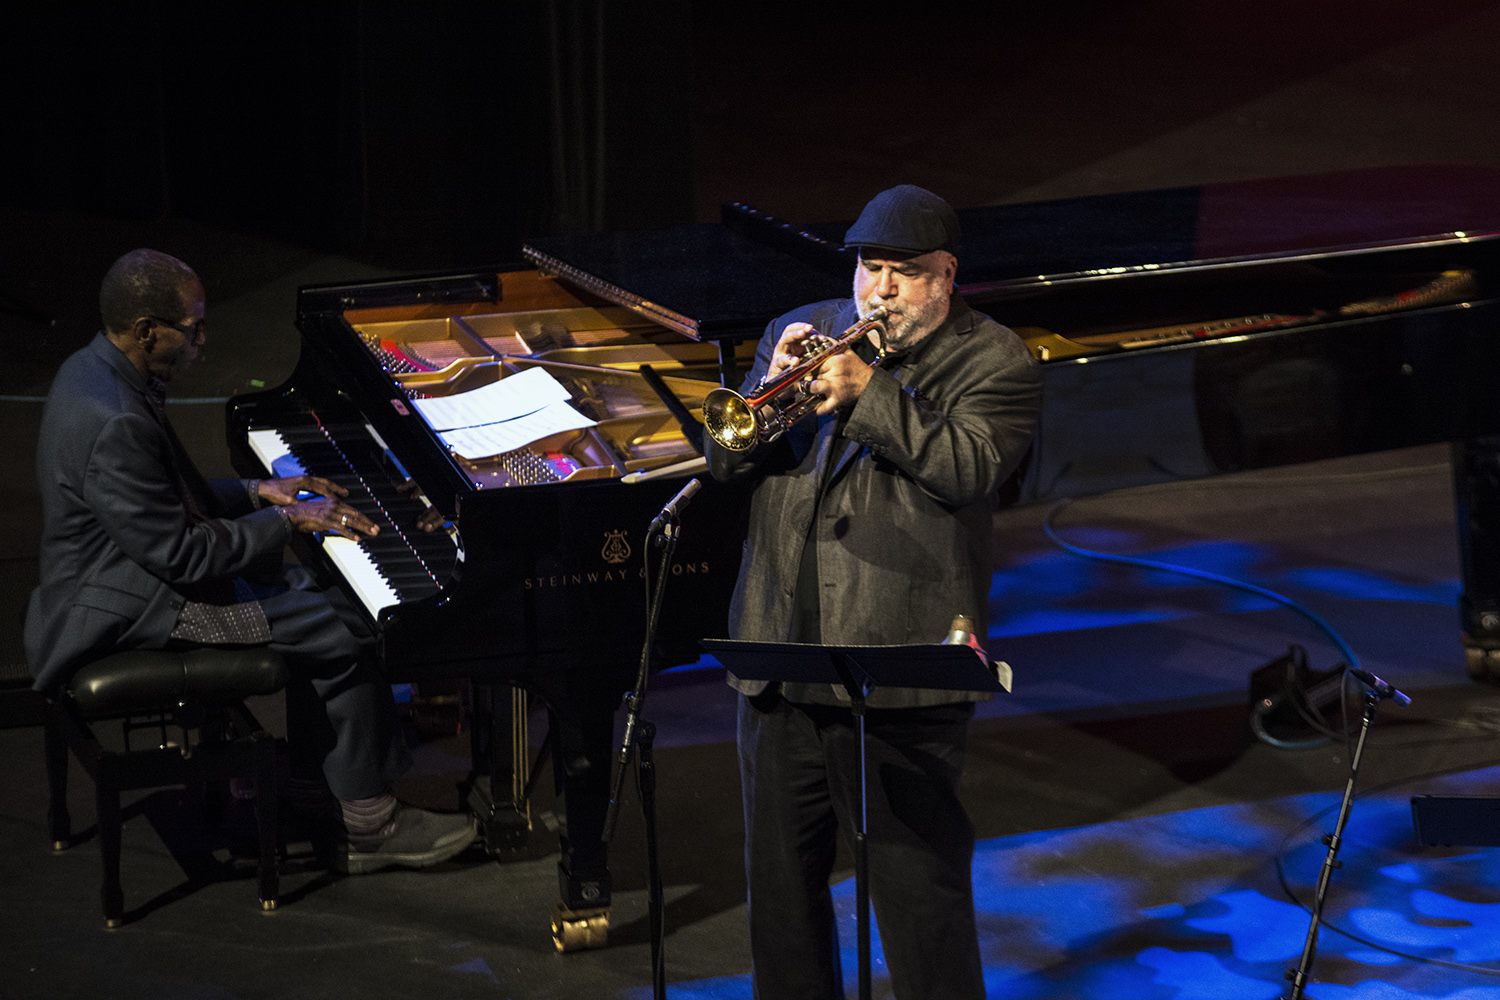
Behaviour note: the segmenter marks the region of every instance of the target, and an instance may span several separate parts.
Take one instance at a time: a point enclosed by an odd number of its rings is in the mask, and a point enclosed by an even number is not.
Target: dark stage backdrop
[[[160,0],[8,14],[8,154],[0,165],[0,198],[29,209],[83,211],[129,218],[183,217],[286,240],[315,249],[353,251],[394,267],[428,268],[508,258],[522,239],[545,232],[625,229],[692,222],[690,2],[606,0],[489,4],[274,3],[249,5],[177,3]]]

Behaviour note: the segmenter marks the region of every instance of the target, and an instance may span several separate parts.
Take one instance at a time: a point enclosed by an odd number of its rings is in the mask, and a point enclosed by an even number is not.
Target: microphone
[[[682,488],[663,508],[653,521],[648,529],[648,535],[659,533],[665,528],[667,524],[677,518],[681,510],[685,508],[693,496],[698,492],[702,485],[699,479],[695,478],[688,481]]]
[[[1411,705],[1411,698],[1376,675],[1359,668],[1350,667],[1347,671],[1371,688],[1379,697],[1391,699],[1402,705]]]

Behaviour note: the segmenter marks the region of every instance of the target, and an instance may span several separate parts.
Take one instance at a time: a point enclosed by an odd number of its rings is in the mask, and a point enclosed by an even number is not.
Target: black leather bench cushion
[[[89,663],[76,672],[66,687],[77,707],[88,716],[166,709],[189,697],[209,703],[228,703],[253,695],[272,694],[286,685],[288,668],[280,654],[261,646],[234,649],[202,648],[183,650],[140,650],[117,653]]]

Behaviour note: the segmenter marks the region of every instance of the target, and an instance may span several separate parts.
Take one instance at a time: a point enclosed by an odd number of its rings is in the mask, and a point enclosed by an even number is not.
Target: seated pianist
[[[327,532],[355,539],[377,533],[377,526],[341,499],[348,491],[321,477],[208,481],[198,472],[164,413],[165,384],[194,360],[205,339],[205,291],[196,273],[179,259],[144,248],[117,259],[103,279],[100,296],[103,331],[63,364],[48,394],[39,437],[37,479],[42,496],[41,583],[31,596],[23,636],[36,690],[55,696],[78,667],[115,651],[263,644],[283,655],[293,671],[285,696],[291,764],[290,803],[327,818],[335,828],[334,868],[354,875],[396,866],[423,868],[446,861],[464,850],[478,835],[471,816],[421,810],[398,802],[391,786],[413,761],[399,731],[391,690],[373,659],[373,636],[362,614],[336,590],[320,590],[302,567],[280,565],[283,548],[294,533]]]

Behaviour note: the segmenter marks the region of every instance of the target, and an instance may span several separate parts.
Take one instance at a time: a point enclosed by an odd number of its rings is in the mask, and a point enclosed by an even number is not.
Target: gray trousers
[[[754,986],[757,1000],[829,1000],[845,997],[830,888],[839,828],[852,848],[859,812],[859,766],[857,733],[851,711],[839,707],[792,703],[771,691],[739,700],[738,741],[747,839],[746,854]],[[972,895],[973,826],[957,794],[973,704],[963,703],[924,708],[868,710],[866,728],[868,802],[867,833],[870,896],[894,993],[899,1000],[982,1000],[985,994]]]
[[[273,582],[236,582],[242,595],[259,600],[273,635],[269,647],[286,656],[292,672],[285,693],[292,776],[312,780],[322,776],[338,799],[358,799],[382,794],[412,763],[411,755],[400,733],[391,688],[373,659],[374,638],[363,617],[336,588],[321,591],[306,568],[288,565]]]

